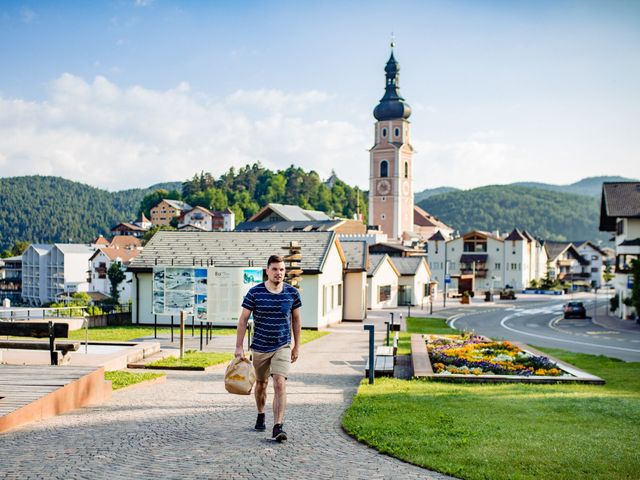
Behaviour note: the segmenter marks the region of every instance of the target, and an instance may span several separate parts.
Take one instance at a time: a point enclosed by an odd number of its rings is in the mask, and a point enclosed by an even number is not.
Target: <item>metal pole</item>
[[[203,349],[203,322],[200,322],[200,351],[204,350]]]
[[[185,312],[181,310],[180,315],[180,359],[184,359],[184,342],[185,316]]]
[[[433,314],[433,301],[430,297],[430,315]]]
[[[154,314],[154,339],[157,339],[157,314]]]
[[[174,324],[174,317],[175,316],[171,315],[171,343],[173,343],[174,339],[174,330],[173,332]],[[181,311],[181,315],[182,317],[182,313]]]
[[[194,337],[195,333],[195,316],[194,314],[191,318],[191,327],[192,335],[190,336]]]
[[[369,384],[374,384],[374,377],[375,363],[374,356],[374,335],[375,325],[365,325],[364,328],[365,330],[369,331]]]
[[[390,328],[390,322],[386,321],[385,323],[386,327],[386,346],[389,346],[390,340],[389,336]]]
[[[411,304],[409,304],[408,307],[408,311],[407,318],[410,317],[411,313]]]

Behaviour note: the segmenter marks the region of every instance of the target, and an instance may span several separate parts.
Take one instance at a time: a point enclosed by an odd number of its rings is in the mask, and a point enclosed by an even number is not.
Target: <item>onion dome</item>
[[[380,102],[375,108],[373,113],[376,120],[380,121],[384,120],[403,119],[408,119],[411,114],[411,109],[399,92],[399,75],[400,67],[393,54],[393,43],[391,44],[392,49],[390,57],[385,67],[386,81],[385,93]]]

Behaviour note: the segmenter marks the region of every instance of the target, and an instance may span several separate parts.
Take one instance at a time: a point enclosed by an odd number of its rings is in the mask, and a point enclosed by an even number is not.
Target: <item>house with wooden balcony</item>
[[[574,288],[586,290],[591,288],[591,280],[590,263],[578,250],[571,242],[544,241],[543,245],[547,253],[548,259],[548,266],[550,277],[572,284]]]
[[[610,232],[614,234],[615,244],[615,276],[613,283],[616,293],[620,300],[620,307],[616,312],[622,319],[635,314],[637,316],[639,312],[634,312],[632,307],[624,304],[624,299],[630,298],[633,284],[632,265],[633,260],[640,261],[640,182],[605,182],[602,189],[599,231]]]

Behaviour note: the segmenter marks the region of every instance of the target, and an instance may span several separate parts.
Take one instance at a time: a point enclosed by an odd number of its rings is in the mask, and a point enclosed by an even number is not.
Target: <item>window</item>
[[[385,214],[381,214],[381,218],[383,221],[386,217]]]
[[[516,263],[511,263],[510,268],[512,270],[517,270],[518,268],[518,264]]]
[[[380,302],[384,302],[389,300],[391,296],[391,285],[386,285],[384,286],[379,286],[378,289],[378,301]]]
[[[617,235],[621,235],[624,234],[624,219],[621,219],[617,221],[616,226],[616,233]]]
[[[396,137],[400,136],[400,132],[399,128],[395,128],[394,133]]]
[[[592,273],[596,273],[600,270],[596,267],[592,267],[591,270]]]
[[[495,263],[494,269],[495,268],[496,270],[500,270],[501,268],[501,263]]]
[[[380,164],[380,177],[388,177],[388,163],[386,160],[382,160]]]
[[[382,128],[382,137],[385,138],[387,134],[387,130],[386,128]]]
[[[337,286],[338,290],[338,306],[342,306],[343,302],[342,295],[343,295],[343,291],[342,284],[338,284]]]
[[[405,162],[404,167],[404,177],[407,178],[408,178],[409,169],[408,162]]]

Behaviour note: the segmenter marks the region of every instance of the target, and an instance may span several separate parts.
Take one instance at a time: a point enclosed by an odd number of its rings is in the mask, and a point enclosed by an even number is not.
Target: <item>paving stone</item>
[[[269,440],[270,428],[265,432],[254,432],[255,408],[253,397],[229,395],[223,388],[223,369],[207,373],[193,372],[169,372],[166,383],[116,393],[106,404],[81,409],[0,435],[0,478],[95,478],[98,473],[114,479],[154,478],[233,479],[344,478],[355,479],[444,479],[449,477],[420,468],[382,454],[355,441],[341,430],[340,417],[349,404],[363,375],[368,338],[361,325],[345,324],[330,329],[333,333],[302,346],[300,359],[293,366],[287,386],[288,402],[285,427],[290,439],[280,444]],[[267,422],[272,422],[270,386]]]

